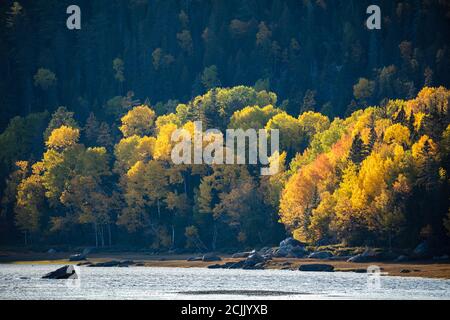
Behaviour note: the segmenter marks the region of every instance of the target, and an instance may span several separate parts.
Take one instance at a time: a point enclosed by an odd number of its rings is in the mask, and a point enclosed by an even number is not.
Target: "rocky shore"
[[[0,251],[0,263],[11,263],[77,265],[82,267],[197,267],[215,269],[237,269],[252,270],[275,269],[308,272],[351,272],[366,273],[368,267],[375,265],[380,268],[383,275],[424,277],[450,279],[450,263],[448,255],[433,256],[426,244],[421,244],[409,252],[405,251],[397,252],[374,248],[351,248],[340,246],[309,247],[302,243],[291,238],[287,238],[281,242],[278,247],[267,247],[256,250],[231,253],[204,253],[200,254],[176,253],[133,252],[126,251],[114,252],[103,252],[95,250],[86,249],[70,254],[51,249],[44,253],[28,252],[7,252]]]

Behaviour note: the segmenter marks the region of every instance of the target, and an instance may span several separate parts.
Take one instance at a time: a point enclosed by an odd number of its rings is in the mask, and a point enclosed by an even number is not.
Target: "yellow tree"
[[[121,118],[121,122],[122,124],[119,128],[122,133],[125,137],[129,137],[134,135],[141,136],[150,135],[153,131],[154,123],[156,116],[155,112],[149,107],[145,105],[135,107],[126,114],[126,115]]]

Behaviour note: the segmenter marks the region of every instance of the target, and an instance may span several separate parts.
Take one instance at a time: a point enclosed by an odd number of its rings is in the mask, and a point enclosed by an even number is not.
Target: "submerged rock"
[[[78,279],[78,276],[75,271],[74,267],[71,265],[67,265],[65,266],[60,268],[43,276],[42,278],[45,279]]]
[[[299,267],[299,271],[307,271],[326,272],[332,272],[334,271],[334,267],[332,265],[326,264],[304,264],[306,265],[302,265]]]
[[[127,267],[135,264],[135,262],[130,260],[125,260],[121,261],[115,260],[110,260],[112,261],[101,262],[93,264],[87,265],[90,267]]]

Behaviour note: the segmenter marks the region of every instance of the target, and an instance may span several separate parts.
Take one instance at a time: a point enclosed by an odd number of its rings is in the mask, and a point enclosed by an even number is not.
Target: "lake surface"
[[[43,275],[60,267],[59,265],[24,265],[0,264],[0,299],[450,299],[450,280],[381,276],[379,283],[365,274],[338,272],[332,273],[308,272],[281,270],[234,270],[195,268],[162,268],[140,267],[118,268],[97,268],[79,267],[80,280],[56,280],[40,279]]]

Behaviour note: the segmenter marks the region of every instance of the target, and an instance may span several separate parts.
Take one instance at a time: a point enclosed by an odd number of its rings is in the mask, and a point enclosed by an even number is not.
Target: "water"
[[[368,285],[368,278],[367,274],[337,272],[333,273],[324,273],[278,270],[232,270],[197,268],[162,268],[140,267],[118,268],[80,268],[80,281],[53,280],[41,279],[43,275],[61,266],[54,265],[24,265],[0,264],[0,299],[172,299],[355,299],[450,299],[450,280],[381,276],[379,289]]]

